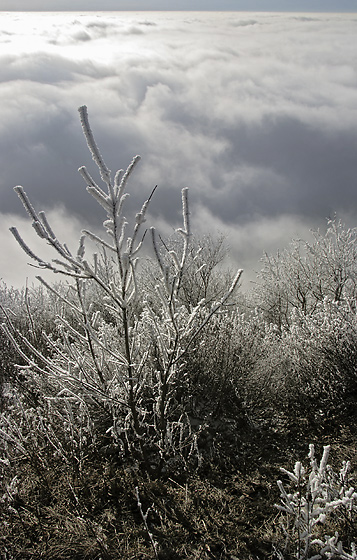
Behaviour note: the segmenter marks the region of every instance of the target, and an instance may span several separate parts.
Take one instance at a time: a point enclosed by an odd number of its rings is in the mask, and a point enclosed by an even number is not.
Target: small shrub
[[[125,172],[120,169],[113,179],[96,145],[89,123],[86,106],[79,109],[84,136],[104,186],[100,187],[84,166],[79,170],[87,185],[87,190],[107,213],[103,224],[106,239],[84,230],[76,253],[72,253],[66,245],[58,240],[44,212],[36,212],[23,188],[19,185],[15,189],[39,237],[53,248],[57,256],[50,262],[45,262],[28,247],[15,227],[11,231],[23,250],[35,261],[37,266],[63,275],[72,282],[72,294],[67,293],[37,277],[57,301],[56,332],[44,334],[44,347],[38,344],[37,339],[22,333],[7,314],[3,328],[27,365],[23,369],[30,383],[32,379],[45,400],[70,402],[89,411],[90,417],[102,419],[96,424],[111,436],[119,455],[136,460],[147,472],[159,474],[168,465],[185,468],[189,462],[198,460],[197,427],[192,426],[189,420],[183,387],[187,384],[184,358],[199,334],[217,312],[222,311],[237,287],[242,271],[238,272],[217,300],[208,302],[204,297],[192,305],[185,305],[191,266],[196,256],[190,251],[191,231],[187,189],[182,190],[182,227],[177,230],[179,240],[172,249],[161,243],[154,228],[150,230],[156,266],[157,282],[154,287],[154,297],[148,298],[145,282],[138,282],[139,256],[145,237],[144,223],[155,187],[133,220],[130,234],[124,212],[127,183],[140,158],[136,156]],[[90,258],[86,257],[86,237],[97,244],[99,251]],[[199,294],[208,297],[211,272],[200,277],[206,291]],[[64,414],[63,423],[67,422],[67,406],[58,405],[58,414]],[[219,258],[219,252],[211,258],[210,268]],[[203,261],[197,271],[205,268]]]
[[[314,446],[310,445],[309,457],[310,461],[310,471],[306,470],[300,462],[296,462],[292,472],[282,468],[281,471],[288,476],[289,482],[293,487],[292,491],[287,491],[282,481],[278,481],[281,499],[281,503],[276,506],[283,514],[281,521],[281,527],[285,540],[284,550],[278,553],[279,558],[295,558],[299,560],[316,560],[337,557],[348,559],[356,558],[355,543],[351,542],[351,537],[355,536],[357,505],[357,493],[350,484],[350,462],[344,462],[338,474],[328,464],[330,446],[325,446],[323,454],[319,465],[317,465]],[[342,537],[346,540],[352,551],[351,555],[343,549],[343,543],[338,539],[338,532],[332,536],[322,537],[324,526],[328,526],[331,519],[334,527],[341,521],[346,532]]]

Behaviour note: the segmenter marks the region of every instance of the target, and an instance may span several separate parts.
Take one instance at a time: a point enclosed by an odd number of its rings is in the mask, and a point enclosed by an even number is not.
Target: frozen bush
[[[158,272],[154,298],[148,299],[145,282],[138,282],[139,256],[146,233],[144,226],[148,209],[156,186],[135,216],[130,231],[124,212],[129,177],[140,159],[137,155],[125,171],[119,170],[113,179],[96,145],[89,123],[86,107],[79,108],[84,136],[105,187],[100,187],[84,166],[79,170],[87,185],[87,190],[105,211],[104,237],[85,230],[75,253],[57,238],[44,213],[35,211],[23,187],[14,187],[38,236],[51,246],[57,255],[51,262],[46,262],[29,248],[15,227],[10,229],[22,248],[36,263],[37,267],[64,275],[72,284],[67,293],[39,277],[40,282],[54,295],[58,304],[55,333],[44,334],[46,353],[39,347],[37,342],[19,331],[9,315],[2,327],[27,365],[23,369],[30,382],[37,384],[44,399],[72,401],[95,417],[101,416],[103,425],[117,447],[117,454],[137,460],[148,472],[158,473],[174,461],[184,466],[191,461],[197,461],[199,454],[197,447],[197,427],[193,428],[187,415],[184,387],[188,381],[184,358],[201,332],[217,312],[222,311],[238,285],[242,270],[238,271],[225,291],[214,301],[207,302],[204,297],[190,306],[184,305],[185,296],[181,297],[189,269],[188,263],[196,260],[190,251],[191,235],[188,189],[182,189],[182,227],[177,230],[179,240],[172,249],[163,245],[154,228],[149,229]],[[86,255],[86,237],[97,244],[99,250],[89,259]],[[66,416],[66,406],[57,408]],[[99,294],[93,302],[93,293]],[[206,268],[203,262],[198,269]],[[208,285],[203,296],[208,294]]]
[[[340,220],[328,220],[327,229],[324,235],[319,231],[312,232],[315,240],[311,243],[297,239],[291,243],[289,248],[272,256],[266,254],[262,260],[263,264],[262,270],[258,275],[256,294],[257,305],[263,310],[268,321],[273,322],[280,327],[290,325],[291,321],[290,315],[292,310],[299,310],[309,315],[314,313],[319,303],[326,298],[335,301],[347,300],[355,303],[357,280],[357,228],[346,228]]]
[[[286,354],[290,360],[290,375],[287,371],[286,380],[287,389],[290,384],[296,386],[301,399],[305,401],[310,409],[319,408],[327,414],[333,410],[336,414],[339,410],[351,407],[355,401],[357,376],[356,364],[357,350],[357,332],[356,311],[348,300],[332,301],[327,298],[317,305],[314,314],[309,316],[300,311],[296,311],[291,317],[291,328],[285,331],[282,341]]]
[[[330,517],[334,517],[334,526],[338,525],[336,519],[348,520],[347,532],[349,533],[355,524],[357,509],[357,494],[350,484],[350,463],[345,461],[337,474],[328,463],[330,446],[325,446],[321,460],[319,465],[317,464],[314,445],[311,444],[309,453],[310,469],[306,470],[300,461],[296,462],[293,471],[280,469],[288,478],[289,484],[293,488],[288,490],[281,480],[277,482],[280,492],[281,502],[276,507],[282,512],[281,527],[285,540],[285,548],[277,554],[281,560],[285,558],[295,558],[299,560],[318,560],[324,558],[340,558],[349,559],[356,558],[355,545],[349,538],[352,534],[344,534],[352,551],[351,555],[343,549],[343,543],[339,539],[338,534],[321,538],[321,534]]]

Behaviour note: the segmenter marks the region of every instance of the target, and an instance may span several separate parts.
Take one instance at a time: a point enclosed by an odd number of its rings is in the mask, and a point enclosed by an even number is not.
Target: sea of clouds
[[[83,164],[96,173],[81,132],[77,108],[87,104],[93,131],[108,167],[114,171],[129,164],[133,156],[140,153],[143,159],[130,184],[129,215],[138,208],[157,183],[158,187],[152,202],[148,225],[156,224],[165,236],[180,224],[180,189],[189,186],[194,234],[222,232],[227,235],[233,261],[245,270],[246,284],[253,278],[262,254],[285,247],[293,237],[309,238],[309,228],[325,228],[326,218],[336,214],[351,227],[357,224],[357,14],[322,14],[211,12],[125,12],[73,13],[1,13],[0,29],[0,278],[18,287],[38,272],[26,265],[27,259],[7,229],[14,224],[43,256],[40,240],[36,239],[12,186],[22,184],[38,210],[44,209],[53,220],[59,237],[75,250],[82,227],[97,228],[105,216],[87,193],[77,170]]]

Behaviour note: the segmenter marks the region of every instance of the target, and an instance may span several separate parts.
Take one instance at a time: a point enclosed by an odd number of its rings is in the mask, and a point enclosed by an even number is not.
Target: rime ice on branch
[[[38,276],[40,281],[51,291],[56,293],[61,303],[76,318],[69,320],[63,315],[57,317],[56,324],[63,341],[60,347],[48,337],[45,342],[51,347],[52,357],[44,356],[28,341],[14,330],[9,322],[7,332],[24,359],[33,371],[49,378],[62,398],[77,399],[89,406],[104,408],[113,420],[109,431],[114,439],[128,453],[138,458],[148,472],[160,472],[170,459],[178,457],[184,462],[198,457],[197,436],[189,421],[185,403],[176,395],[185,380],[182,370],[184,363],[183,358],[209,320],[218,312],[222,312],[228,300],[238,286],[242,271],[238,271],[227,293],[216,302],[207,302],[203,299],[191,309],[184,306],[179,294],[187,271],[188,251],[191,239],[190,215],[187,188],[182,189],[182,227],[176,230],[181,240],[175,250],[168,250],[152,226],[151,235],[155,259],[152,265],[158,272],[158,281],[151,298],[148,297],[145,278],[138,279],[138,255],[143,244],[147,211],[156,187],[136,214],[132,224],[128,224],[123,212],[128,194],[126,190],[129,178],[141,157],[135,156],[125,172],[121,168],[113,178],[97,146],[89,123],[87,109],[84,105],[79,110],[82,128],[90,152],[104,186],[100,186],[84,166],[79,171],[87,186],[87,191],[105,211],[106,215],[103,225],[106,238],[84,229],[77,250],[74,254],[67,246],[59,241],[44,212],[37,213],[22,187],[15,188],[38,236],[53,248],[58,257],[47,263],[34,253],[22,239],[16,228],[11,228],[14,237],[38,268],[60,273],[74,282],[76,301],[71,301]],[[90,260],[86,257],[85,238],[95,242],[100,250]],[[93,285],[99,294],[94,302],[88,295],[89,285]],[[104,317],[109,314],[109,323]]]

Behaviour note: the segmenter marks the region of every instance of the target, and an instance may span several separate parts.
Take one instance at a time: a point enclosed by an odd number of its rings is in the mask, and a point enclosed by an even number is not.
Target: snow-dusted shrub
[[[56,332],[44,335],[45,352],[39,348],[36,341],[20,332],[8,315],[3,328],[26,364],[22,369],[30,382],[38,386],[44,411],[50,402],[65,423],[69,422],[71,406],[87,412],[77,431],[75,424],[69,430],[76,442],[75,433],[82,430],[88,418],[97,419],[92,431],[111,438],[118,455],[134,457],[147,471],[158,473],[172,461],[185,462],[198,455],[196,433],[187,416],[184,386],[188,384],[184,358],[201,332],[217,312],[222,311],[236,289],[242,270],[238,272],[219,300],[208,303],[203,298],[191,307],[183,304],[181,294],[185,281],[191,236],[188,189],[182,191],[182,227],[177,230],[179,240],[173,249],[167,248],[164,259],[161,243],[154,228],[149,229],[158,275],[154,298],[148,299],[145,282],[138,282],[139,256],[144,240],[146,216],[155,188],[135,216],[132,224],[128,224],[124,214],[128,180],[140,157],[135,157],[126,171],[119,170],[113,179],[96,145],[88,120],[86,106],[79,109],[84,136],[105,187],[100,187],[84,166],[79,170],[87,185],[87,190],[106,212],[103,237],[85,230],[74,253],[57,238],[44,213],[35,211],[23,187],[14,187],[29,216],[37,235],[58,254],[51,262],[46,262],[29,248],[15,227],[10,229],[23,249],[39,268],[62,274],[72,283],[67,292],[49,284],[39,276],[40,281],[55,297],[57,303]],[[98,253],[86,257],[86,237],[98,245]],[[53,439],[53,448],[59,447]]]
[[[190,310],[197,306],[202,300],[207,308],[221,299],[227,292],[233,281],[233,275],[229,269],[224,269],[224,260],[228,252],[228,248],[225,242],[225,237],[221,235],[215,238],[208,234],[199,238],[192,236],[186,259],[186,267],[185,274],[182,279],[180,293],[179,292],[180,301]],[[168,251],[177,249],[177,239],[170,240],[165,241]],[[236,299],[237,295],[235,292],[234,296]]]
[[[317,304],[313,314],[309,314],[296,308],[289,313],[289,327],[267,322],[264,311],[257,309],[246,309],[245,313],[233,308],[230,313],[216,316],[210,323],[195,346],[195,351],[186,357],[191,382],[194,405],[197,415],[214,411],[216,416],[229,414],[230,406],[236,418],[237,410],[248,416],[255,422],[273,425],[278,429],[282,422],[290,420],[299,424],[298,418],[303,418],[303,422],[317,422],[353,410],[356,396],[357,328],[356,309],[349,300],[332,301],[327,298]],[[206,405],[207,400],[212,404],[211,408]]]
[[[333,301],[339,301],[346,299],[351,302],[355,301],[357,282],[357,228],[346,228],[340,220],[328,220],[327,229],[324,234],[319,231],[312,232],[314,239],[312,243],[301,240],[294,240],[288,248],[274,256],[266,254],[262,260],[263,265],[258,277],[256,293],[257,304],[263,311],[268,321],[273,322],[280,327],[291,325],[291,311],[299,310],[309,315],[314,313],[319,303],[326,298]]]
[[[216,356],[221,357],[215,362],[227,355],[228,370],[237,384],[238,393],[251,411],[269,417],[269,412],[279,411],[292,418],[302,417],[311,420],[332,416],[348,411],[353,412],[357,389],[357,318],[355,304],[346,298],[336,301],[326,298],[317,304],[313,313],[309,314],[299,308],[289,312],[289,325],[279,325],[267,322],[265,311],[256,310],[242,314],[234,312],[230,319],[231,323],[222,327],[221,343],[222,349],[215,345],[214,335],[212,341],[206,343],[219,353],[208,353],[207,362],[212,364]],[[228,351],[222,343],[225,338]]]
[[[51,474],[54,462],[65,465],[73,477],[81,475],[83,461],[90,453],[94,453],[96,444],[95,419],[84,403],[74,399],[51,397],[47,394],[45,399],[40,399],[31,406],[28,398],[24,397],[18,390],[13,388],[7,399],[7,410],[0,417],[0,430],[1,452],[2,456],[14,461],[16,457],[28,461],[34,471],[45,484],[49,492]]]
[[[311,444],[309,454],[310,468],[306,469],[301,462],[296,462],[293,471],[280,469],[288,478],[290,489],[280,479],[277,483],[280,491],[281,502],[276,507],[282,512],[280,524],[285,540],[285,549],[278,551],[278,557],[282,560],[286,558],[295,558],[299,560],[314,560],[334,558],[353,560],[357,558],[355,544],[350,538],[354,538],[353,529],[355,527],[357,511],[357,493],[350,483],[350,463],[345,461],[337,474],[328,463],[330,446],[325,446],[319,466],[317,463],[314,445]],[[333,527],[337,526],[338,520],[342,520],[347,534],[340,536],[348,540],[349,552],[345,548],[336,531],[333,535],[325,535],[325,530],[328,530],[330,518],[333,518]]]
[[[44,331],[48,333],[53,332],[55,327],[54,320],[56,312],[56,305],[54,300],[51,295],[46,293],[42,286],[27,288],[20,290],[9,287],[3,282],[0,286],[0,323],[7,321],[12,323],[16,329],[29,339],[32,343],[36,343],[37,347],[45,352],[47,346],[43,343],[42,332]],[[15,366],[19,359],[19,356],[10,340],[6,335],[4,331],[0,329],[0,392],[6,402],[6,394],[9,390],[10,385],[21,385],[23,391],[29,391],[30,387],[23,383],[24,379]]]
[[[202,334],[194,352],[187,357],[187,362],[190,368],[192,387],[196,387],[196,393],[206,394],[208,399],[216,401],[216,415],[225,414],[228,410],[230,401],[234,402],[242,409],[251,410],[257,407],[264,407],[267,403],[267,393],[269,362],[274,353],[274,345],[278,335],[276,327],[267,323],[261,312],[254,310],[243,313],[233,307],[230,312],[215,316]]]
[[[318,408],[326,413],[333,409],[336,413],[339,408],[348,406],[356,398],[357,382],[357,370],[356,366],[357,352],[357,321],[356,310],[349,300],[332,301],[327,298],[317,305],[314,314],[309,315],[299,310],[291,314],[291,327],[285,330],[282,336],[282,345],[288,360],[288,365],[285,378],[286,388],[295,387],[300,397],[311,409]]]

